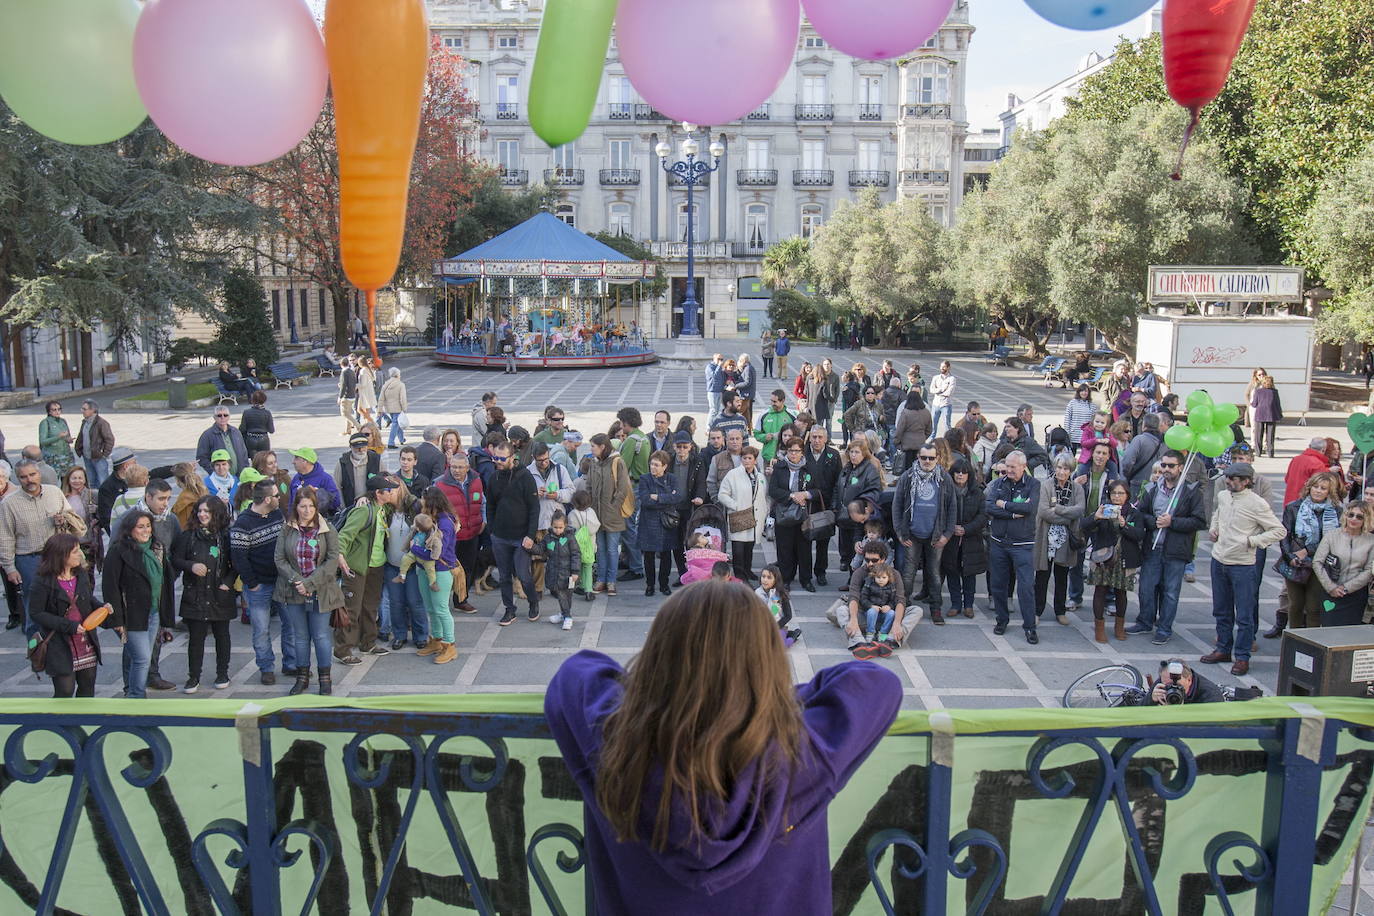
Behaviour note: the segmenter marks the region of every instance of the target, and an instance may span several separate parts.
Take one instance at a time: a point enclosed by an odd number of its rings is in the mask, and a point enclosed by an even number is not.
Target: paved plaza
[[[1048,611],[1040,626],[1040,645],[1027,645],[1018,626],[995,637],[982,576],[979,580],[978,617],[955,619],[938,628],[924,619],[903,649],[884,661],[903,681],[908,709],[1056,706],[1065,686],[1080,673],[1098,665],[1125,661],[1152,672],[1160,659],[1174,654],[1192,661],[1210,649],[1214,633],[1204,537],[1196,584],[1185,584],[1174,639],[1167,647],[1154,647],[1144,635],[1098,645],[1092,639],[1091,611],[1086,608],[1070,614],[1071,625],[1059,626]],[[628,582],[617,597],[575,602],[576,628],[568,633],[546,622],[557,603],[544,601],[545,618],[531,624],[522,613],[514,625],[501,628],[498,595],[473,596],[480,613],[455,617],[458,660],[442,667],[415,655],[412,646],[384,657],[365,656],[361,666],[334,666],[336,695],[366,696],[427,693],[540,692],[568,653],[594,647],[624,662],[639,650],[661,598],[644,598],[640,582]],[[469,446],[471,408],[483,391],[495,389],[510,421],[531,428],[547,403],[564,408],[570,425],[587,435],[607,429],[618,407],[634,404],[647,414],[659,408],[706,417],[705,394],[701,375],[651,368],[504,374],[438,367],[419,357],[396,360],[408,388],[413,442],[429,422],[458,428]],[[1068,393],[1057,387],[1048,389],[1023,369],[988,365],[977,355],[951,354],[958,383],[956,402],[979,399],[986,416],[999,421],[1025,402],[1034,406],[1037,435],[1061,420]],[[276,450],[314,445],[331,472],[344,445],[332,382],[324,378],[294,390],[269,393],[278,433],[271,439]],[[139,450],[140,462],[150,466],[191,458],[197,436],[210,422],[210,409],[170,413],[105,408],[119,442]],[[808,680],[816,670],[849,659],[841,633],[825,620],[825,609],[840,596],[833,552],[829,585],[815,595],[799,590],[792,597],[803,639],[789,651],[797,680]],[[232,687],[217,692],[204,683],[198,697],[272,697],[286,694],[286,679],[271,688],[259,685],[247,627],[234,622]],[[28,671],[18,630],[0,633],[0,695],[48,696],[52,688]],[[1316,433],[1340,434],[1335,414],[1311,413],[1305,426],[1281,426],[1278,458],[1261,458],[1257,468],[1279,483],[1288,459]],[[1244,683],[1275,691],[1278,642],[1261,639],[1247,678],[1233,679],[1226,666],[1199,666],[1205,675],[1224,684]],[[0,413],[0,426],[12,451],[35,438],[42,407]],[[98,696],[117,696],[120,686],[117,640],[106,631]],[[179,685],[185,678],[185,635],[179,634],[162,655],[162,675]],[[1267,570],[1261,597],[1263,629],[1271,624],[1280,584],[1276,573]],[[892,355],[899,368],[919,361],[928,379],[937,369],[942,353]],[[882,354],[832,353],[838,371],[859,357],[875,371]],[[791,366],[831,352],[801,347],[792,355]],[[760,403],[776,383],[760,378]],[[738,340],[720,348],[725,353],[749,348]],[[76,417],[79,397],[63,404]],[[762,555],[772,562],[774,545],[766,543]],[[385,461],[395,467],[395,451]]]

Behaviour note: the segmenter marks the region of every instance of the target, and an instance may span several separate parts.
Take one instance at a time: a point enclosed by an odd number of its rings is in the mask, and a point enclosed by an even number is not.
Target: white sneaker
[[[549,619],[549,623],[556,625],[564,622],[564,617],[559,613],[554,613]]]
[[[562,622],[562,630],[567,631],[572,630],[573,626],[573,621],[571,617],[565,617]]]

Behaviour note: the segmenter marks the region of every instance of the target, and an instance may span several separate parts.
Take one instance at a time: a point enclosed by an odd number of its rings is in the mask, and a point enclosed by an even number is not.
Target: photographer
[[[1171,705],[1220,702],[1226,700],[1219,686],[1196,673],[1179,659],[1170,659],[1160,662],[1158,677],[1154,680],[1148,698],[1143,697],[1134,701],[1127,699],[1124,705]]]

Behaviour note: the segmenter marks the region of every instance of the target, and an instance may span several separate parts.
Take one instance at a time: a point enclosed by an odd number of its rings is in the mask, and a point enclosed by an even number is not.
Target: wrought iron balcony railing
[[[599,181],[602,186],[636,186],[640,184],[640,170],[632,168],[613,168],[611,169],[601,169],[599,173]]]
[[[870,186],[885,188],[890,186],[891,178],[891,173],[884,170],[850,170],[849,175],[849,186],[853,188]]]
[[[742,169],[737,171],[737,187],[769,187],[776,186],[778,182],[778,171],[774,169]]]
[[[511,187],[527,185],[529,180],[528,170],[524,169],[502,169],[500,176],[500,180],[502,185]]]
[[[946,170],[901,170],[900,175],[900,182],[904,185],[948,185],[950,180],[950,172]]]
[[[834,185],[834,170],[793,170],[793,187],[829,187]]]
[[[795,121],[826,121],[833,120],[834,114],[834,104],[797,104],[794,110]]]
[[[564,186],[579,186],[585,183],[585,170],[578,168],[570,168],[558,167],[544,170],[544,180],[546,184],[556,184]]]

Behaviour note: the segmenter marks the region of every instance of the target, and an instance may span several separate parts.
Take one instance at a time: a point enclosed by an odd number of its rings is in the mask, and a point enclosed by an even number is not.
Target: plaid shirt
[[[48,538],[57,531],[51,516],[70,509],[67,500],[58,487],[44,484],[38,497],[32,496],[20,488],[15,488],[0,504],[0,567],[7,573],[15,570],[15,556],[40,552]],[[85,525],[81,524],[77,536],[85,533]]]
[[[321,549],[318,542],[319,528],[300,528],[300,535],[296,547],[296,558],[302,577],[308,577],[313,574],[321,554]]]

